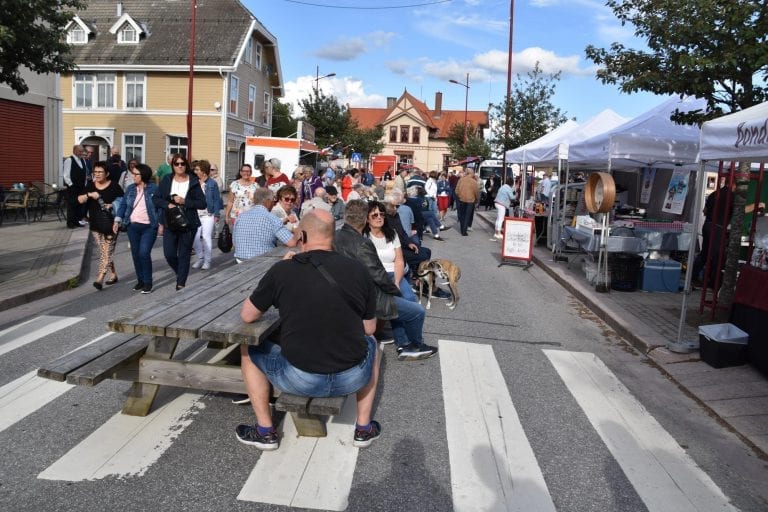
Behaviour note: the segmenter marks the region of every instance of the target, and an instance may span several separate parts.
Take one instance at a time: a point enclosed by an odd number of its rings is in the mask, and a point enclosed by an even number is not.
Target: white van
[[[500,175],[502,184],[504,183],[505,175],[502,168],[503,164],[503,160],[491,159],[487,159],[478,164],[476,171],[478,175],[481,187],[480,189],[484,191],[485,184],[486,180],[490,178],[495,174]],[[512,173],[512,164],[508,162],[507,167],[510,176]]]

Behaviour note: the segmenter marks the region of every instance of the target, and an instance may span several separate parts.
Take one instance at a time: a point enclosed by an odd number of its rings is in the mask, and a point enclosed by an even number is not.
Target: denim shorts
[[[344,396],[356,392],[367,384],[371,379],[376,352],[378,345],[375,339],[370,336],[366,336],[368,348],[366,356],[359,364],[341,372],[330,374],[322,374],[306,372],[295,367],[283,357],[280,346],[268,340],[257,346],[249,346],[249,355],[254,364],[265,374],[270,382],[281,391],[301,396],[324,397]]]

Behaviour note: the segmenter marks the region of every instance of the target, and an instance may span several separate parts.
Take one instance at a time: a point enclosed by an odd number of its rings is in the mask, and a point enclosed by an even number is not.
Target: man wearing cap
[[[331,208],[331,213],[336,221],[343,219],[345,209],[345,205],[344,201],[340,200],[337,188],[334,186],[330,185],[325,187],[328,203]]]

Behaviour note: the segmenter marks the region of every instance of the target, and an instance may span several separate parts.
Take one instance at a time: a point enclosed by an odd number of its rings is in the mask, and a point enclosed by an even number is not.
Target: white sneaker
[[[472,232],[473,230],[473,228],[471,227],[467,227],[467,231]]]
[[[206,262],[205,264],[204,262],[201,268],[203,269],[201,270],[209,270],[210,268],[210,263]]]
[[[494,238],[498,239],[502,239],[503,237],[503,235],[499,233],[495,233],[494,236]]]
[[[200,269],[203,264],[203,261],[201,260],[197,260],[192,266],[193,269]]]
[[[82,227],[84,227],[88,225],[87,221],[81,220],[77,223]]]

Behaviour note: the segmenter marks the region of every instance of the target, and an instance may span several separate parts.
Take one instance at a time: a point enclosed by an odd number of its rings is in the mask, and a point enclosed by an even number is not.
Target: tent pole
[[[676,341],[670,341],[667,345],[667,349],[676,353],[689,353],[699,349],[699,344],[698,339],[689,341],[682,341],[682,333],[687,311],[687,307],[688,297],[691,292],[693,262],[695,258],[695,251],[697,242],[702,198],[706,178],[705,161],[700,161],[699,171],[695,193],[696,193],[693,212],[691,240],[688,252],[686,275]]]

